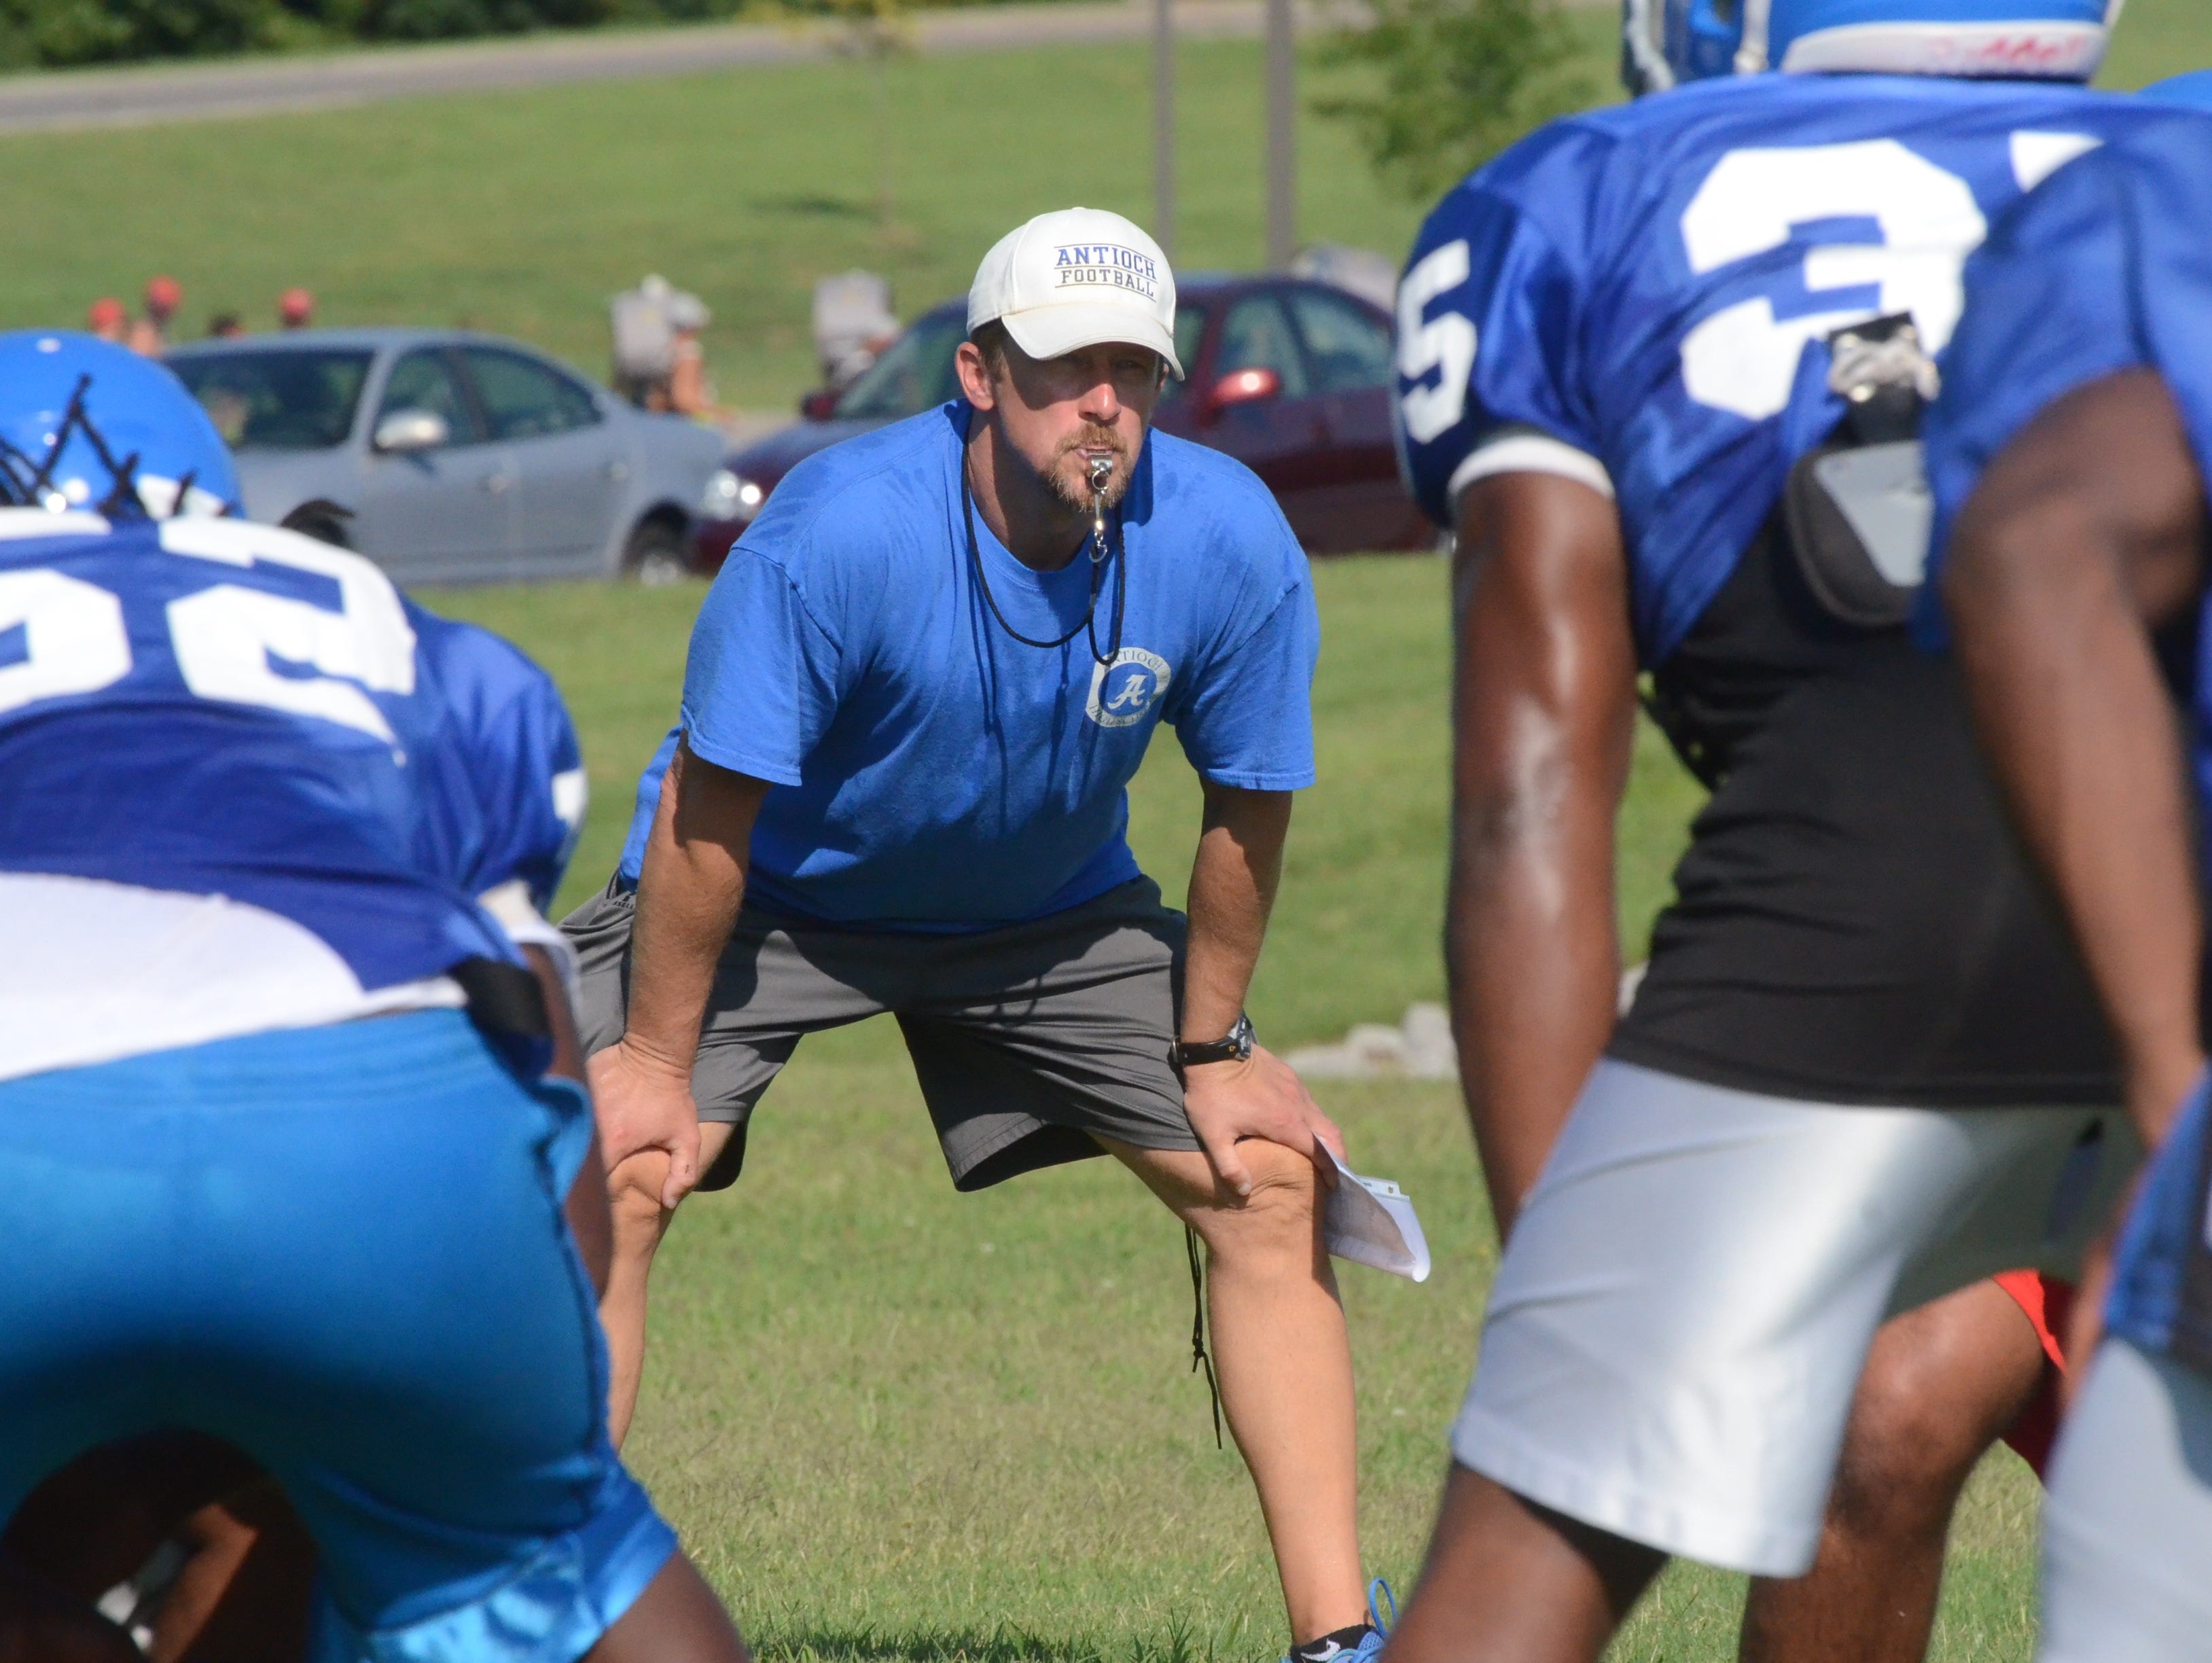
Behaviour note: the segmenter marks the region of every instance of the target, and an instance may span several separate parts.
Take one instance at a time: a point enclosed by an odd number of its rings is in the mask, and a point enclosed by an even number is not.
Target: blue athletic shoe
[[[1285,1655],[1282,1663],[1375,1663],[1395,1621],[1395,1598],[1386,1580],[1376,1578],[1368,1589],[1369,1622],[1357,1627],[1340,1630],[1296,1648]]]

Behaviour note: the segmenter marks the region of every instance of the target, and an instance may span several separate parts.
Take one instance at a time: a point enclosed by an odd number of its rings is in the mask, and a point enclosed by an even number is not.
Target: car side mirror
[[[823,422],[833,419],[839,397],[837,390],[825,387],[813,390],[804,395],[799,402],[799,410],[804,420]]]
[[[1279,397],[1284,388],[1280,374],[1273,368],[1252,367],[1230,373],[1214,384],[1208,401],[1215,411],[1236,405],[1255,403]]]
[[[373,435],[373,448],[380,452],[397,454],[419,453],[441,447],[450,442],[451,430],[447,420],[436,413],[416,409],[406,409],[387,414],[380,420]]]

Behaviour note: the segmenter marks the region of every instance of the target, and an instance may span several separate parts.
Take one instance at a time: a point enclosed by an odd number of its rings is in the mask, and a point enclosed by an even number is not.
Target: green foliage
[[[0,66],[82,64],[143,58],[234,52],[274,44],[284,21],[276,0],[0,0]]]
[[[822,14],[875,24],[901,10],[902,0],[0,0],[0,70],[236,53],[273,48],[392,40],[448,39],[621,23],[701,22],[745,15]],[[926,0],[937,4],[985,3],[988,0]]]
[[[522,32],[539,27],[585,26],[605,21],[615,14],[614,0],[353,0],[344,9],[358,12],[354,31],[364,39],[422,39]]]
[[[1380,89],[1318,102],[1319,112],[1351,121],[1377,172],[1410,197],[1428,199],[1543,122],[1593,103],[1598,90],[1588,70],[1582,34],[1553,0],[1373,0],[1371,27],[1339,33],[1323,48],[1322,61],[1340,67],[1364,66],[1379,72]]]

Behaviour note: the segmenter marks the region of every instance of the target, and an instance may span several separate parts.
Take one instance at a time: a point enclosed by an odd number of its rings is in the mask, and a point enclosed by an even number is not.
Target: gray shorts
[[[2042,1625],[2037,1663],[2194,1663],[2206,1656],[2212,1619],[2212,1382],[2179,1363],[2112,1337],[2099,1349],[2054,1453],[2043,1520]]]
[[[974,933],[921,935],[830,926],[744,907],[721,958],[705,1015],[692,1084],[702,1120],[734,1123],[736,1132],[699,1187],[724,1188],[739,1175],[750,1111],[805,1035],[888,1012],[897,1017],[956,1188],[977,1190],[1027,1171],[1101,1154],[1098,1138],[1148,1149],[1198,1150],[1168,1053],[1176,1031],[1185,918],[1163,904],[1157,884],[1140,877],[1080,906],[1037,920]],[[579,1022],[586,1053],[613,1045],[625,1029],[635,893],[612,885],[562,921],[579,958]]]

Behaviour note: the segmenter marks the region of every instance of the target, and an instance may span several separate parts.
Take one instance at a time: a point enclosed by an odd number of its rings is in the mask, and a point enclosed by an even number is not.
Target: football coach
[[[1317,1658],[1372,1650],[1356,1538],[1353,1388],[1346,1327],[1320,1231],[1322,1149],[1340,1139],[1289,1068],[1256,1044],[1243,1008],[1276,889],[1293,792],[1315,780],[1309,695],[1319,634],[1305,558],[1266,488],[1238,462],[1147,428],[1176,359],[1174,279],[1157,244],[1121,215],[1079,209],[1039,215],[999,241],[977,271],[957,364],[962,399],[822,452],[794,468],[731,553],[693,628],[678,726],[647,771],[623,863],[605,893],[568,920],[616,1209],[616,1264],[605,1305],[617,1436],[634,1407],[644,1350],[646,1274],[671,1212],[688,1191],[736,1178],[752,1109],[804,1035],[889,1011],[897,1017],[956,1187],[969,1191],[1102,1151],[1117,1158],[1206,1243],[1220,1397],[1261,1497],[1296,1642]],[[1202,780],[1204,808],[1185,915],[1167,907],[1127,847],[1125,786],[1164,721]]]

